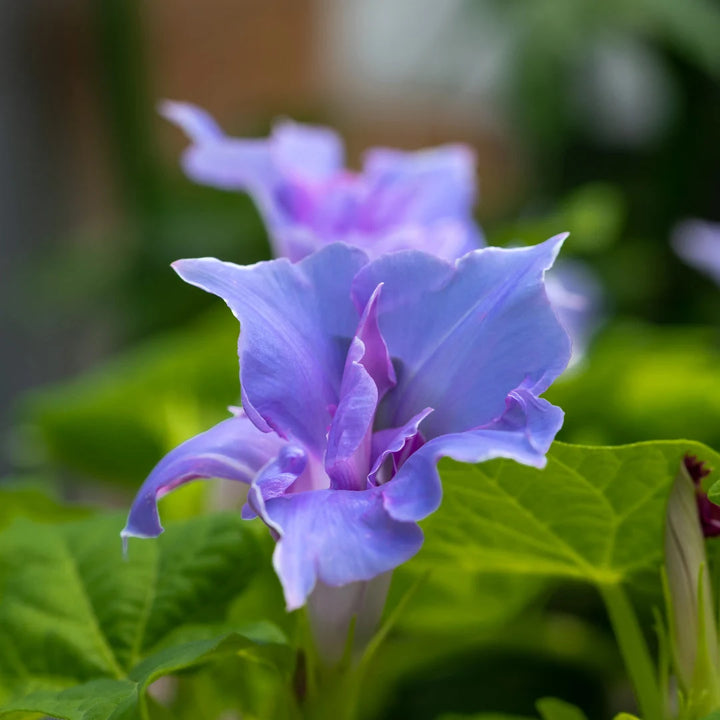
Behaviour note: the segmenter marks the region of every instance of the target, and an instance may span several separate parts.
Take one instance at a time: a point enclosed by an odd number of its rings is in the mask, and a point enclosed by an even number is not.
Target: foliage
[[[292,669],[292,655],[283,634],[269,623],[241,624],[227,620],[230,605],[251,583],[265,558],[253,527],[234,514],[220,514],[175,524],[158,542],[132,542],[124,559],[118,534],[124,519],[114,514],[69,520],[58,510],[57,524],[42,524],[24,516],[6,525],[0,534],[0,646],[0,698],[4,701],[0,715],[42,713],[73,720],[150,717],[146,689],[160,677],[227,658],[238,659],[245,665],[272,668],[284,679]],[[38,515],[30,505],[28,516]]]

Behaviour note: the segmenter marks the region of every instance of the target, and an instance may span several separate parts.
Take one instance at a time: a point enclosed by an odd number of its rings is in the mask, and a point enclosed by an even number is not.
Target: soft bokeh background
[[[290,0],[145,0],[30,0],[0,5],[0,235],[2,246],[0,294],[2,471],[59,487],[64,495],[123,505],[157,459],[175,444],[219,419],[238,396],[234,323],[211,298],[183,285],[167,266],[178,257],[210,255],[245,263],[269,257],[262,223],[248,198],[193,185],[182,176],[177,162],[185,142],[178,131],[157,116],[154,105],[163,98],[193,101],[211,111],[228,132],[261,136],[278,115],[333,125],[346,138],[350,163],[356,165],[365,146],[383,144],[410,149],[450,141],[466,141],[478,152],[478,217],[491,244],[534,243],[563,230],[573,232],[563,253],[596,277],[604,293],[602,326],[586,358],[550,394],[568,412],[563,438],[576,442],[617,443],[663,437],[693,437],[720,448],[720,293],[712,282],[679,262],[668,243],[674,225],[688,216],[720,221],[720,5],[709,0]],[[506,652],[446,662],[445,694],[463,698],[481,666],[499,676],[510,667],[531,698],[564,673],[569,699],[600,697],[592,670],[545,657],[542,673],[528,656]],[[395,690],[398,712],[434,718],[432,703],[417,703],[417,687],[429,687],[422,672]],[[599,613],[597,599],[573,588],[552,601],[563,611],[580,609],[585,620]],[[489,680],[483,690],[489,709],[518,690]],[[166,511],[181,516],[200,498],[193,489]],[[229,502],[222,488],[203,502],[212,507]],[[598,647],[593,631],[574,636]]]

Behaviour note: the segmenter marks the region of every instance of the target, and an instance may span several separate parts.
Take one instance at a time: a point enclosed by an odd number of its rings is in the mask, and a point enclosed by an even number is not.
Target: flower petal
[[[273,564],[283,586],[288,610],[293,610],[302,606],[318,580],[330,586],[339,586],[362,580],[369,580],[400,565],[414,555],[420,548],[423,538],[421,529],[414,522],[399,522],[390,517],[383,507],[382,487],[363,491],[327,490],[288,495],[268,501],[266,507],[269,518],[280,530],[280,537],[273,556]]]
[[[377,325],[377,302],[382,288],[381,284],[374,291],[364,311],[349,350],[340,391],[340,400],[329,431],[326,452],[325,467],[335,489],[362,490],[366,489],[371,460],[372,436],[372,426],[378,401],[395,383],[395,374],[386,345]]]
[[[362,363],[364,346],[356,336],[352,342],[348,357],[349,362],[344,372],[338,407],[333,419],[328,436],[325,460],[325,468],[334,489],[355,490],[365,490],[370,461],[371,431],[378,399],[378,389],[369,373]]]
[[[224,135],[221,129],[209,113],[203,109],[189,103],[167,100],[160,103],[158,110],[161,115],[181,129],[193,142],[198,144],[222,139]]]
[[[374,433],[372,454],[375,459],[369,475],[369,480],[374,483],[379,472],[388,456],[398,454],[398,460],[402,459],[408,447],[413,447],[417,441],[420,423],[432,412],[432,408],[426,408],[401,427],[384,429]]]
[[[570,355],[570,343],[548,301],[543,284],[543,273],[552,263],[565,236],[559,236],[537,246],[515,249],[488,248],[469,253],[452,265],[420,252],[395,253],[375,260],[360,271],[354,282],[353,297],[360,308],[380,281],[386,284],[379,306],[379,324],[398,372],[398,385],[382,402],[378,412],[382,426],[397,426],[429,405],[435,410],[423,425],[426,438],[463,431],[487,424],[503,412],[506,396],[521,384],[538,396],[566,366]]]
[[[342,171],[344,162],[344,150],[342,141],[336,132],[326,127],[302,124],[289,120],[284,120],[275,124],[270,138],[272,160],[284,177],[290,176],[306,181],[321,182],[330,178],[336,173]]]
[[[196,182],[228,190],[240,190],[250,192],[261,207],[273,211],[273,191],[281,179],[273,165],[267,139],[236,139],[227,137],[214,120],[206,111],[191,104],[167,101],[160,106],[161,115],[181,128],[193,143],[183,155],[183,168],[186,174]]]
[[[443,219],[424,225],[416,222],[404,224],[384,231],[350,238],[348,241],[363,248],[371,258],[376,258],[386,253],[404,250],[419,250],[451,262],[484,244],[474,223],[469,223],[453,219]]]
[[[126,526],[122,532],[123,537],[155,537],[163,531],[158,515],[157,504],[158,499],[178,486],[195,479],[221,478],[251,483],[256,474],[281,448],[284,443],[276,435],[260,432],[242,412],[237,415],[220,423],[209,430],[188,440],[173,450],[158,463],[140,489],[130,510]]]
[[[330,408],[337,406],[348,345],[357,325],[358,315],[349,297],[351,280],[367,260],[360,250],[337,244],[328,247],[294,265],[283,259],[243,267],[211,258],[178,261],[172,265],[183,279],[223,298],[241,323],[239,346],[243,407],[256,426],[263,431],[274,430],[283,438],[296,440],[320,458],[324,450],[326,434],[331,419]]]
[[[356,333],[356,338],[361,341],[363,348],[361,362],[377,387],[379,400],[396,384],[396,376],[386,343],[380,331],[378,323],[378,303],[382,290],[382,284],[375,288],[362,314]]]
[[[273,531],[279,532],[268,516],[265,509],[265,501],[277,497],[282,496],[304,471],[307,466],[307,456],[303,450],[297,446],[286,444],[279,452],[277,457],[269,461],[260,471],[254,479],[248,492],[247,502],[241,512],[243,519],[252,519],[259,515]]]
[[[500,417],[485,426],[465,432],[440,436],[428,442],[413,454],[400,468],[394,479],[384,487],[385,507],[393,518],[405,521],[418,521],[435,511],[440,504],[442,491],[437,465],[440,458],[447,456],[462,462],[477,463],[496,458],[509,458],[525,464],[541,468],[546,464],[545,455],[563,422],[563,412],[543,399],[538,398],[524,388],[519,388],[508,395],[505,411]]]
[[[468,147],[463,145],[447,145],[439,147],[410,152],[384,148],[373,148],[365,154],[364,173],[371,191],[367,201],[363,224],[365,228],[388,228],[394,225],[414,223],[423,227],[440,220],[452,219],[465,221],[472,231],[467,250],[474,249],[482,244],[481,237],[472,219],[472,210],[476,197],[476,173],[474,152]]]

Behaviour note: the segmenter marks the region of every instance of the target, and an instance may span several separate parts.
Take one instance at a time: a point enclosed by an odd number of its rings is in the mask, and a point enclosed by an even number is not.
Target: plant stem
[[[329,669],[325,668],[318,668],[319,677],[317,682],[316,693],[308,697],[302,707],[302,716],[304,720],[354,720],[358,709],[360,674],[356,668],[347,666]]]
[[[661,695],[654,664],[633,608],[621,584],[612,585],[608,584],[599,588],[607,610],[621,653],[634,688],[641,714],[647,720],[662,720],[665,716],[665,701]]]

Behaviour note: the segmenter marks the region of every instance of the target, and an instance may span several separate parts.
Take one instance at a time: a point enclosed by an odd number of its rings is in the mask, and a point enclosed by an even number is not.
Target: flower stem
[[[354,668],[346,666],[334,668],[319,668],[316,690],[314,694],[307,697],[301,708],[303,720],[354,720],[358,707],[359,685],[362,677]]]
[[[665,700],[661,695],[655,667],[637,618],[630,602],[621,584],[606,584],[599,588],[606,607],[613,630],[629,675],[633,685],[641,714],[644,718],[661,720],[666,717]]]

